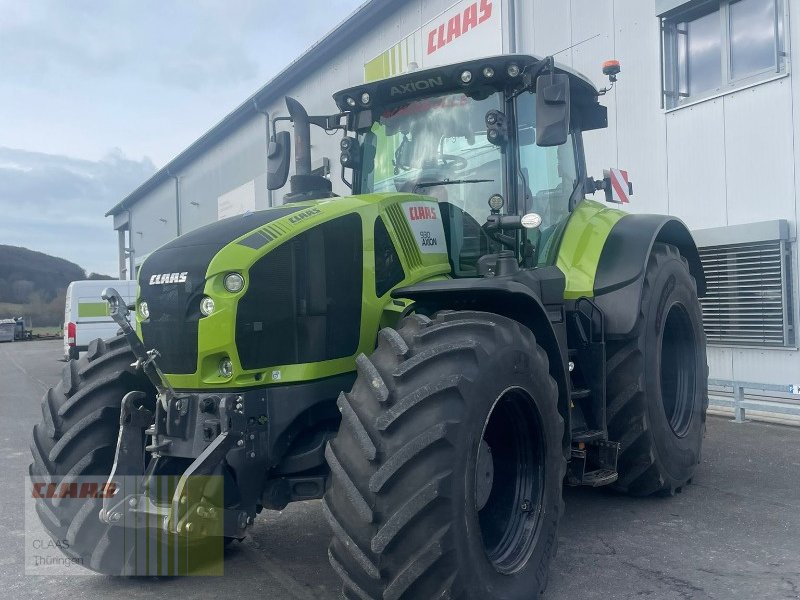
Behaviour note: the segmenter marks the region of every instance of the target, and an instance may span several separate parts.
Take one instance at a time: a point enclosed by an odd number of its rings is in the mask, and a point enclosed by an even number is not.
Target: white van
[[[107,303],[101,298],[102,291],[109,286],[115,288],[129,305],[135,302],[137,282],[132,280],[88,280],[86,281],[74,281],[68,287],[66,295],[64,326],[64,351],[65,359],[77,359],[80,352],[86,351],[90,342],[98,338],[105,339],[115,336],[120,327],[109,316]]]

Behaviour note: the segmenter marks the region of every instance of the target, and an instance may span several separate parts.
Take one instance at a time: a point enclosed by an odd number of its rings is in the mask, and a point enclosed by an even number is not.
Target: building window
[[[787,57],[785,35],[786,15],[785,0],[707,0],[702,2],[686,2],[662,17],[663,95],[664,107],[668,109],[765,80],[785,72],[787,68]]]

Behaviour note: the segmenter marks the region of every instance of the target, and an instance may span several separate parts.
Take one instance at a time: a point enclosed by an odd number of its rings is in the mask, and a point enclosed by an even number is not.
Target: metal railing
[[[710,397],[710,405],[719,407],[732,408],[734,412],[734,421],[738,423],[744,422],[747,410],[757,411],[775,414],[776,416],[785,415],[800,417],[800,385],[785,385],[758,383],[715,379],[709,379],[707,385],[733,389],[733,395],[731,399],[720,397]],[[759,400],[745,397],[745,390],[749,390],[769,392],[777,392],[797,397],[798,402],[793,402],[791,398],[786,401],[776,400]]]

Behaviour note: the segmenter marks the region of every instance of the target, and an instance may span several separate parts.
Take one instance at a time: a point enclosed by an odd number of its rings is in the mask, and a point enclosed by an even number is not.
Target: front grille
[[[350,356],[357,350],[360,337],[363,260],[361,220],[356,213],[333,220],[311,229],[282,244],[257,261],[250,270],[248,290],[237,305],[236,341],[240,362],[245,370],[281,365],[310,363]]]
[[[247,233],[268,226],[276,220],[298,211],[299,207],[286,206],[235,216],[201,227],[179,237],[153,252],[142,265],[139,275],[140,299],[148,302],[151,317],[140,325],[143,341],[147,349],[155,349],[162,355],[159,364],[166,374],[193,374],[197,369],[198,349],[199,307],[203,292],[208,265],[224,246]],[[187,272],[187,279],[184,283],[161,284],[150,284],[151,276]]]
[[[147,301],[151,317],[140,324],[143,340],[147,349],[157,349],[160,354],[159,365],[165,373],[176,374],[190,374],[195,372],[197,363],[198,343],[199,304],[203,293],[205,269],[188,273],[186,282],[162,285],[149,285],[145,282],[141,289],[141,299]]]

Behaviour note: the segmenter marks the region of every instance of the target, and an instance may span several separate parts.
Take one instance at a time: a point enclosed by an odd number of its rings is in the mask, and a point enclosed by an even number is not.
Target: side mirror
[[[569,77],[564,74],[546,74],[538,76],[536,87],[536,142],[538,146],[545,147],[560,146],[567,141],[570,123],[570,88]]]
[[[269,142],[267,156],[267,188],[270,190],[276,190],[281,188],[285,185],[288,178],[290,159],[291,137],[289,131],[282,131],[274,135],[275,139]]]

